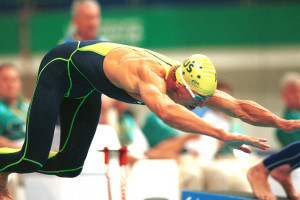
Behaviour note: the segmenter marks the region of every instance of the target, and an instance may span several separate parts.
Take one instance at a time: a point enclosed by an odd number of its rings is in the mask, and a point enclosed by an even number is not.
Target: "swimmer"
[[[5,179],[7,172],[26,173],[36,172],[63,177],[76,177],[81,173],[86,156],[96,130],[100,114],[101,102],[101,95],[104,94],[114,99],[128,103],[145,105],[165,123],[169,126],[185,132],[208,135],[224,142],[233,148],[249,153],[251,152],[250,146],[264,150],[268,149],[269,145],[265,144],[266,139],[229,133],[213,126],[204,121],[190,111],[197,106],[206,106],[242,120],[253,125],[260,126],[280,128],[288,132],[300,128],[300,120],[286,120],[281,118],[254,102],[250,101],[239,100],[221,91],[216,90],[217,84],[216,70],[210,59],[203,55],[194,55],[188,58],[181,64],[158,53],[145,49],[107,42],[91,41],[80,41],[62,44],[51,50],[42,60],[37,77],[36,88],[28,112],[25,142],[22,149],[0,149],[0,175],[0,179]],[[61,122],[61,135],[59,152],[49,154],[55,126],[59,114]],[[7,195],[4,184],[2,184],[0,198]]]

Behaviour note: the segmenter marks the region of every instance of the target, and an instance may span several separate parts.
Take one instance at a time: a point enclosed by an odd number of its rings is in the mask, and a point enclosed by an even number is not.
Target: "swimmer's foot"
[[[283,165],[279,167],[278,167],[271,172],[270,175],[281,184],[285,191],[288,198],[292,200],[300,200],[300,195],[293,186],[292,184],[291,175],[291,169],[289,165]]]
[[[269,185],[268,180],[268,176],[269,172],[268,171],[265,167],[262,162],[252,167],[248,170],[247,177],[250,184],[253,192],[256,197],[261,200],[275,200],[277,199],[275,195],[272,192]]]
[[[0,173],[0,200],[12,200],[12,198],[10,194],[9,193],[7,185],[8,181],[8,177],[9,173],[1,172]]]

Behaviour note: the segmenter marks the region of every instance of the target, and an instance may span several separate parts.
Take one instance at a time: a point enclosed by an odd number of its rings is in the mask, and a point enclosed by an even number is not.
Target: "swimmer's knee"
[[[82,171],[82,168],[72,171],[60,172],[56,174],[58,177],[72,178],[76,177],[80,175]]]
[[[39,172],[37,171],[41,169],[41,166],[40,166],[36,164],[32,163],[31,165],[30,163],[30,166],[26,168],[28,170],[23,173],[30,173]]]
[[[23,161],[18,164],[19,165],[13,166],[7,170],[13,169],[12,170],[13,172],[22,173],[32,173],[36,172],[41,169],[42,166],[34,162],[30,162],[30,161],[23,160]]]

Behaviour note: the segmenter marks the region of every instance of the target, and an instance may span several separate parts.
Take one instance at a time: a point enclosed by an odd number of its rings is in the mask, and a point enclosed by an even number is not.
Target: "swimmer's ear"
[[[173,88],[176,89],[180,88],[182,85],[183,84],[179,84],[181,83],[175,78],[175,79],[170,80],[173,82]]]

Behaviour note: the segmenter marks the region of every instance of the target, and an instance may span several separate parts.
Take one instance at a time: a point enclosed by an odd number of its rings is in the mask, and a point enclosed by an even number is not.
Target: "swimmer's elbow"
[[[156,114],[158,118],[164,122],[168,121],[169,119],[168,113],[165,111],[164,110],[160,111],[160,112]]]
[[[174,120],[175,116],[173,115],[175,111],[174,112],[174,107],[171,105],[167,105],[163,107],[157,115],[157,117],[161,119],[164,123],[168,125],[169,125],[170,123],[171,125]]]
[[[253,101],[245,100],[241,101],[240,101],[239,105],[240,109],[236,109],[238,110],[235,112],[236,117],[240,119],[245,122],[250,123],[258,123],[260,119],[258,117],[263,110],[259,109],[260,108],[256,106],[258,105]]]

